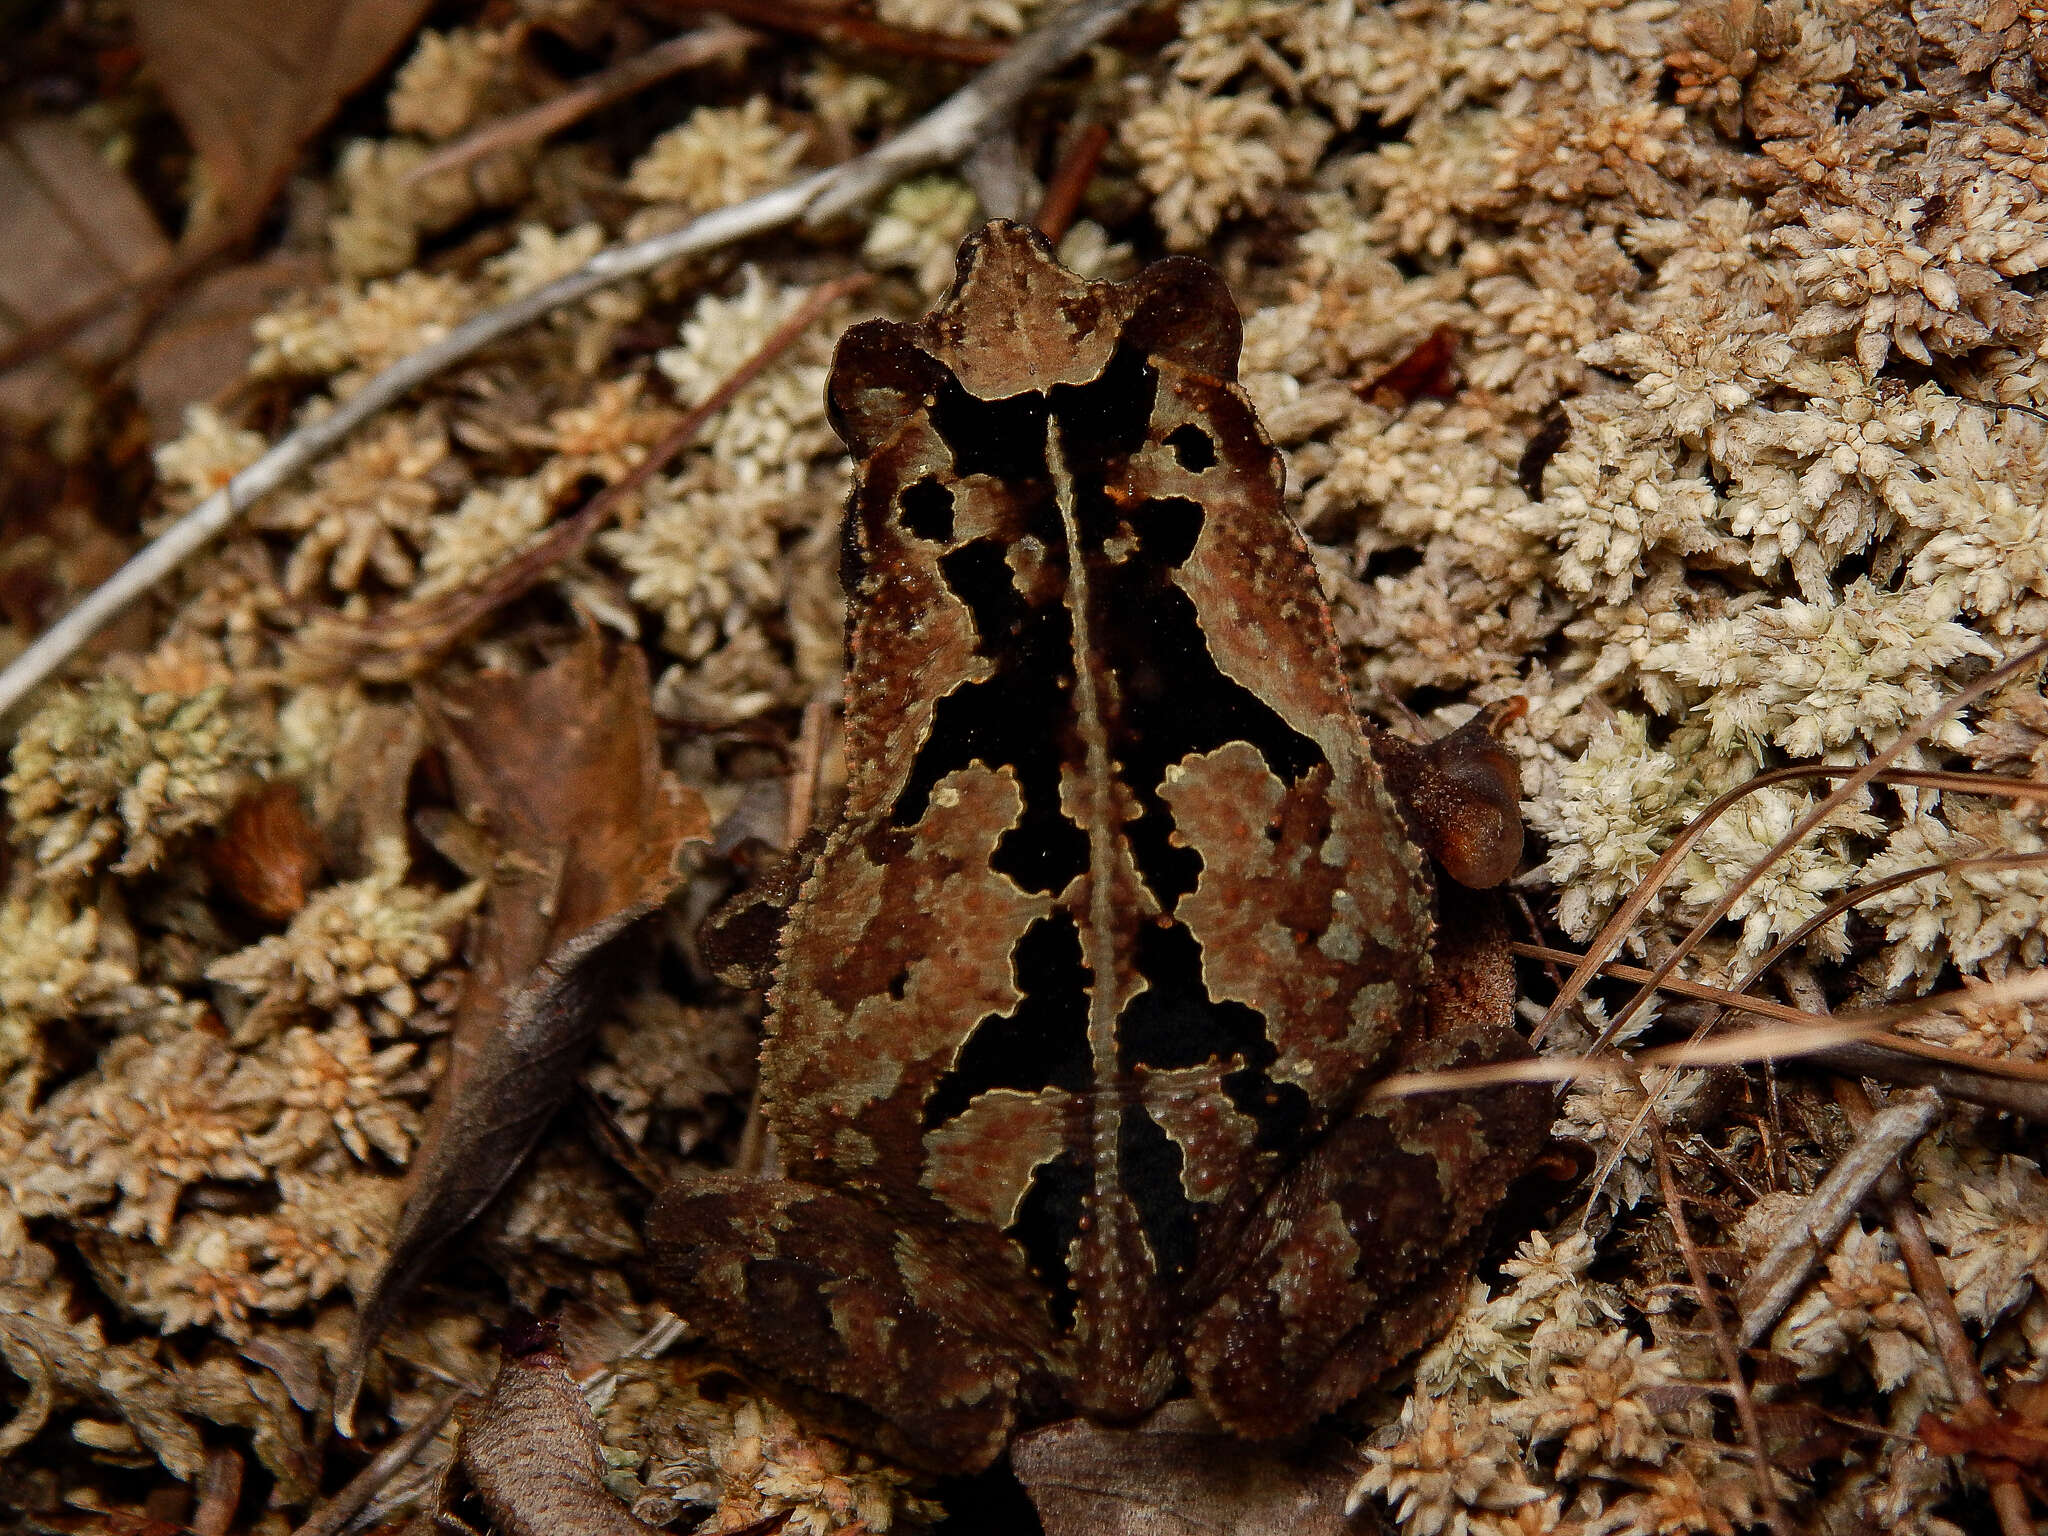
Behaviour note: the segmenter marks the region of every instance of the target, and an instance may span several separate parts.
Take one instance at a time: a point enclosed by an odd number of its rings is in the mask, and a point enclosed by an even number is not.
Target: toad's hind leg
[[[1370,1101],[1341,1124],[1275,1188],[1241,1245],[1247,1259],[1183,1337],[1185,1370],[1197,1394],[1224,1425],[1253,1439],[1290,1435],[1357,1394],[1443,1328],[1455,1313],[1494,1209],[1540,1147],[1551,1122],[1550,1092],[1541,1084],[1521,1083]],[[1512,1023],[1512,972],[1486,897],[1465,893],[1446,902],[1435,941],[1428,1028],[1410,1045],[1396,1071],[1423,1072],[1479,1065],[1528,1054]]]
[[[818,1186],[716,1173],[669,1186],[658,1198],[648,1220],[657,1286],[666,1301],[714,1353],[740,1362],[768,1386],[796,1396],[811,1417],[899,1460],[944,1473],[979,1470],[1001,1455],[1020,1410],[1035,1407],[1054,1390],[1042,1340],[1046,1327],[1027,1301],[971,1280],[945,1255],[868,1204]]]

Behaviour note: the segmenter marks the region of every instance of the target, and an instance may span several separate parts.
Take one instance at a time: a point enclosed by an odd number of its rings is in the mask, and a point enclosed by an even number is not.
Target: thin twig
[[[1992,1407],[1968,1339],[1906,1189],[1903,1175],[1885,1181],[1882,1193],[1906,1269],[1927,1312],[1937,1351],[1957,1403],[1968,1411],[1988,1411]],[[1859,1134],[1889,1111],[1878,1111],[1860,1085],[1848,1079],[1837,1079],[1835,1096]]]
[[[761,34],[716,17],[704,26],[661,43],[582,80],[560,94],[527,109],[494,120],[432,152],[403,178],[408,186],[447,171],[459,169],[500,150],[543,140],[598,110],[683,71],[744,50],[762,40]]]
[[[1680,1042],[1627,1055],[1613,1053],[1596,1056],[1529,1056],[1440,1071],[1397,1071],[1373,1084],[1365,1097],[1378,1101],[1473,1090],[1509,1084],[1542,1082],[1569,1085],[1590,1078],[1636,1079],[1646,1070],[1678,1070],[1749,1064],[1806,1055],[1820,1044],[1838,1044],[1868,1036],[1868,1026],[1847,1020],[1832,1025],[1806,1022],[1791,1026],[1769,1026],[1730,1033],[1705,1043]]]
[[[1894,742],[1854,769],[1723,892],[1656,969],[1653,982],[1645,984],[1619,1008],[1592,1049],[1602,1048],[1654,995],[1656,985],[1663,982],[1768,869],[1884,771],[1897,757],[1970,705],[2048,655],[2048,641],[2040,641],[1988,671],[1907,728]],[[1578,998],[1600,964],[1615,953],[1637,917],[1708,825],[1741,796],[1790,773],[1764,774],[1716,799],[1680,834],[1602,928],[1536,1028],[1538,1037]]]
[[[788,777],[788,798],[785,819],[783,848],[793,850],[809,831],[813,821],[822,772],[827,731],[831,715],[831,706],[822,701],[814,700],[805,704],[796,745],[795,761]]]
[[[640,1335],[621,1350],[615,1358],[578,1383],[582,1392],[595,1412],[610,1400],[620,1381],[619,1365],[622,1361],[654,1358],[664,1353],[688,1334],[688,1328],[682,1319],[662,1308],[655,1308],[656,1320]]]
[[[1990,855],[1914,867],[1840,893],[1760,956],[1731,991],[1743,995],[1800,942],[1840,913],[1882,893],[1932,875],[1949,875],[1975,870],[1993,871],[2035,867],[2048,863],[2048,852]],[[1615,1141],[1592,1184],[1596,1191],[1619,1165],[1664,1096],[1677,1081],[1675,1074],[1650,1087],[1630,1124]],[[1993,1090],[1995,1106],[2038,1116],[2048,1104],[2048,1073],[2033,1091],[2003,1093]],[[1690,1039],[1695,1046],[1707,1039],[1731,1011],[1772,1011],[1742,1009],[1740,1005],[1726,1003],[1701,1021]],[[1929,1074],[1913,1075],[1879,1069],[1873,1074],[1894,1081],[1931,1083]],[[1601,967],[1601,975],[1614,976],[1633,971],[1633,979],[1644,982],[1652,973],[1611,965]],[[1849,1041],[1840,1048],[1861,1050],[1865,1058],[1879,1058],[1872,1042]],[[1668,982],[1658,990],[1683,991],[1683,985]],[[1978,1102],[1986,1102],[1980,1094],[1967,1092],[1962,1095]],[[1775,1107],[1776,1078],[1769,1079]],[[1957,1075],[1942,1069],[1944,1079]]]
[[[399,1437],[385,1445],[333,1499],[293,1532],[291,1536],[337,1536],[392,1478],[415,1459],[441,1429],[464,1397],[471,1395],[467,1389],[451,1388],[439,1395],[422,1417]]]
[[[1899,1004],[1826,1017],[1782,1003],[1675,977],[1654,981],[1654,971],[1610,961],[1599,967],[1600,974],[1645,985],[1655,982],[1656,990],[1715,1003],[1728,1009],[1819,1028],[1852,1024],[1866,1033],[1962,1007],[1991,1007],[2048,997],[2048,969],[2031,969],[2010,973],[1996,982],[1978,982]],[[2048,1083],[2048,1065],[1995,1057],[1974,1057],[1910,1037],[1886,1035],[1881,1042],[1884,1048],[1954,1065],[1970,1064],[1983,1072],[2030,1082]],[[1570,962],[1581,958],[1573,952],[1514,941],[1507,946],[1512,954],[1523,957]],[[1696,1040],[1686,1045],[1656,1048],[1662,1054],[1688,1050],[1696,1060],[1718,1059],[1714,1048]],[[1635,1059],[1652,1060],[1652,1052],[1643,1052]]]
[[[1768,1332],[1834,1244],[1869,1191],[1904,1152],[1939,1121],[1943,1106],[1938,1093],[1922,1088],[1898,1096],[1860,1127],[1855,1143],[1839,1157],[1740,1288],[1736,1296],[1739,1319],[1735,1337],[1742,1348],[1752,1346]]]
[[[1738,1353],[1681,1210],[1681,1196],[1661,1126],[1651,1124],[1650,1134],[1665,1210],[1721,1361],[1749,1454],[1755,1468],[1766,1520],[1777,1536],[1791,1536],[1792,1528],[1779,1500],[1756,1409],[1743,1372]]]
[[[0,671],[0,714],[10,709],[72,657],[101,627],[233,523],[240,511],[308,467],[382,409],[491,342],[613,283],[798,222],[822,223],[846,214],[905,176],[958,160],[991,124],[1007,115],[1042,79],[1103,37],[1137,5],[1139,0],[1074,0],[922,119],[862,156],[705,215],[674,231],[600,252],[586,263],[534,292],[475,316],[434,344],[397,361],[323,418],[298,427],[159,536]]]
[[[760,27],[877,52],[944,63],[984,66],[1002,58],[1011,45],[1003,40],[926,32],[889,25],[868,17],[782,0],[660,0],[659,9],[670,13],[714,11]]]
[[[1732,990],[1739,997],[1764,977],[1778,961],[1806,937],[1845,910],[1887,891],[1931,875],[1946,875],[1973,870],[2007,870],[2048,865],[2048,852],[1981,856],[1915,867],[1841,893],[1761,955]],[[1678,1079],[1673,1075],[1650,1087],[1627,1128],[1617,1137],[1592,1183],[1596,1192],[1619,1165],[1664,1096]],[[1704,1043],[1731,1011],[1750,1011],[1782,1018],[1796,1016],[1797,1010],[1782,1014],[1774,1004],[1752,1009],[1738,1002],[1722,1001],[1722,1006],[1707,1015],[1692,1033],[1691,1045]],[[1653,973],[1611,963],[1600,968],[1602,975],[1645,981]],[[2043,1073],[2037,1091],[2021,1095],[2032,1113],[2048,1101],[2048,1073]],[[1690,991],[1689,984],[1668,981],[1658,990],[1678,992]],[[1875,1075],[1899,1081],[1898,1074],[1878,1070]],[[1867,1046],[1876,1042],[1848,1042],[1843,1047]],[[1827,1013],[1825,1007],[1808,1011],[1814,1014]],[[1770,1080],[1775,1105],[1775,1077]],[[1704,997],[1709,988],[1692,994]],[[2017,1107],[2001,1102],[1999,1108]]]
[[[187,1524],[194,1536],[227,1536],[241,1496],[244,1473],[242,1456],[230,1447],[216,1447],[208,1453],[196,1487],[197,1499]]]
[[[1999,1418],[1999,1409],[1989,1395],[1972,1344],[1956,1310],[1953,1295],[1935,1257],[1903,1174],[1894,1169],[1879,1187],[1886,1206],[1887,1219],[1905,1267],[1925,1311],[1943,1369],[1958,1407],[1957,1419],[1965,1425],[1989,1426]],[[2033,1536],[2035,1528],[2028,1511],[2026,1492],[2010,1479],[1989,1479],[1993,1507],[2005,1536]],[[1861,1085],[1847,1079],[1837,1080],[1836,1097],[1853,1123],[1875,1120],[1872,1103]]]
[[[301,678],[343,673],[364,681],[398,682],[430,671],[447,649],[490,614],[534,588],[554,566],[575,556],[641,486],[688,447],[700,430],[838,302],[866,287],[872,275],[858,272],[819,285],[709,396],[692,408],[620,479],[597,494],[582,509],[554,525],[544,537],[470,584],[451,592],[400,604],[367,623],[331,618],[311,627],[295,648],[289,667]]]
[[[1100,122],[1092,122],[1086,125],[1053,174],[1034,221],[1035,225],[1048,240],[1057,244],[1072,226],[1111,137],[1110,127]]]
[[[1832,1045],[1813,1052],[1806,1059],[1813,1065],[1860,1077],[1869,1077],[1898,1085],[1931,1087],[1952,1099],[1959,1099],[2048,1124],[2048,1084],[1996,1075],[1983,1071],[1978,1059],[1957,1051],[1950,1062],[1905,1055],[1873,1040]]]

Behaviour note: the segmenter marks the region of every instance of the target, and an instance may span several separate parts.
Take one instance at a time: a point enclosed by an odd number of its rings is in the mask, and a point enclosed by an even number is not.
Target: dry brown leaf
[[[553,1115],[575,1090],[578,1066],[595,1032],[604,950],[629,926],[658,907],[680,883],[680,857],[686,845],[709,838],[710,819],[701,799],[660,768],[644,655],[630,646],[609,663],[594,633],[554,664],[534,674],[485,673],[440,693],[432,709],[434,729],[464,817],[493,837],[499,856],[453,1029],[451,1060],[411,1170],[407,1200],[384,1268],[360,1312],[337,1399],[337,1421],[348,1432],[367,1354],[404,1295],[516,1172]]]
[[[375,73],[418,24],[428,0],[299,0],[287,5],[252,5],[243,0],[151,0],[134,8],[135,35],[158,83],[203,164],[218,202],[210,231],[244,232],[260,217],[293,164],[300,146],[327,121],[343,98]],[[201,235],[188,231],[188,244]]]
[[[1304,1447],[1284,1449],[1245,1442],[1221,1433],[1191,1400],[1168,1404],[1139,1425],[1124,1430],[1075,1419],[1021,1436],[1012,1448],[1012,1466],[1038,1511],[1047,1536],[1363,1536],[1370,1527],[1344,1517],[1345,1498],[1357,1471],[1348,1446],[1334,1434],[1318,1434]]]
[[[145,204],[130,183],[97,155],[83,134],[67,119],[44,117],[16,121],[0,135],[0,246],[8,255],[0,265],[0,345],[132,286],[169,265],[171,249]],[[64,400],[59,360],[48,357],[0,375],[0,413],[32,425],[45,421]],[[77,366],[104,362],[130,341],[136,318],[131,308],[118,308],[72,337],[63,348],[62,357]]]
[[[224,889],[246,908],[271,922],[285,923],[303,909],[325,863],[321,836],[305,811],[299,787],[294,781],[272,781],[234,805],[219,833],[202,849],[205,865]]]
[[[408,832],[406,809],[411,777],[427,742],[418,711],[410,704],[364,704],[349,714],[315,787],[312,813],[329,858],[343,879],[360,879],[372,874],[394,849],[405,848]],[[472,878],[483,878],[482,873],[465,871]]]
[[[506,1536],[658,1536],[658,1529],[638,1519],[608,1490],[603,1479],[607,1469],[597,1425],[580,1389],[571,1378],[551,1325],[530,1324],[507,1332],[501,1365],[488,1393],[464,1427],[459,1454],[463,1470],[491,1516],[494,1528]]]
[[[243,379],[254,345],[251,324],[295,291],[314,287],[326,279],[325,264],[314,255],[280,253],[255,262],[238,265],[207,276],[180,297],[153,326],[132,367],[135,395],[149,416],[153,439],[160,443],[182,432],[186,405],[214,401]]]

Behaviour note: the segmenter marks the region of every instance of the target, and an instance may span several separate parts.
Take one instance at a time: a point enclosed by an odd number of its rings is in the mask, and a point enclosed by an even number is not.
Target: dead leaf
[[[1405,356],[1371,380],[1354,387],[1363,399],[1396,413],[1420,398],[1451,399],[1457,394],[1455,358],[1459,334],[1449,326],[1439,325]]]
[[[221,230],[240,235],[254,225],[282,183],[304,142],[327,122],[344,97],[367,80],[414,30],[427,7],[427,0],[298,0],[288,5],[250,5],[244,0],[150,0],[134,9],[135,35],[154,76],[205,168],[217,202],[204,239]],[[187,235],[188,245],[203,236],[196,228]]]
[[[321,837],[304,809],[298,784],[288,781],[273,781],[236,803],[217,836],[204,846],[203,857],[208,870],[226,891],[257,916],[273,922],[284,923],[303,909],[325,863]]]
[[[659,1536],[658,1529],[636,1518],[604,1484],[606,1464],[596,1423],[580,1389],[568,1374],[552,1325],[530,1323],[508,1332],[500,1368],[486,1396],[464,1427],[459,1454],[462,1469],[490,1514],[494,1528],[506,1536]]]
[[[383,1270],[362,1305],[336,1397],[336,1421],[348,1434],[367,1356],[401,1299],[518,1170],[554,1113],[575,1092],[578,1066],[595,1033],[604,951],[629,925],[656,909],[681,882],[680,856],[687,843],[708,840],[711,823],[701,799],[660,768],[644,655],[630,646],[608,665],[593,633],[559,661],[535,674],[484,673],[433,700],[432,723],[462,814],[493,836],[498,865],[471,948],[470,969],[453,1027],[450,1062],[412,1166],[407,1199]]]
[[[1366,1536],[1370,1525],[1344,1515],[1345,1498],[1358,1470],[1348,1444],[1334,1434],[1317,1434],[1306,1446],[1285,1448],[1252,1444],[1221,1433],[1192,1400],[1168,1404],[1139,1425],[1123,1430],[1076,1419],[1022,1435],[1012,1447],[1012,1466],[1038,1511],[1047,1536],[1316,1536]]]
[[[1916,1425],[1916,1435],[1929,1450],[1938,1456],[1965,1456],[1982,1463],[2007,1463],[2014,1467],[2033,1469],[2048,1466],[2048,1428],[2011,1411],[1988,1410],[1973,1414],[1964,1411],[1947,1418],[1925,1411]]]
[[[14,122],[0,134],[0,247],[9,254],[0,267],[0,347],[52,321],[105,300],[168,267],[173,251],[134,187],[97,154],[70,120],[42,116]],[[132,306],[116,306],[100,320],[72,335],[57,358],[47,357],[0,375],[0,412],[32,426],[46,421],[64,401],[63,365],[88,366],[107,361],[131,341],[137,317]]]
[[[189,1525],[197,1536],[227,1536],[241,1496],[244,1477],[244,1465],[239,1454],[229,1447],[218,1447],[209,1451],[206,1465],[195,1489],[197,1497]]]
[[[211,274],[180,296],[154,324],[132,367],[135,394],[150,419],[152,438],[160,444],[183,431],[183,412],[187,404],[213,402],[244,378],[254,346],[252,323],[294,292],[318,286],[326,277],[324,262],[314,255],[282,253]]]
[[[406,806],[410,782],[425,745],[425,731],[416,708],[409,703],[363,705],[350,712],[314,789],[313,816],[330,859],[343,879],[364,879],[407,844]],[[467,872],[470,879],[483,878],[482,872]]]

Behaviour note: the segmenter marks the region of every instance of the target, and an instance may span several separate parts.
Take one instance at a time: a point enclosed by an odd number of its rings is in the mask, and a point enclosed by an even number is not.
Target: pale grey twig
[[[1948,1099],[1959,1099],[2010,1113],[2041,1123],[2048,1123],[2048,1083],[1995,1075],[1989,1072],[1962,1065],[1953,1066],[1891,1049],[1879,1040],[1847,1042],[1818,1049],[1804,1058],[1808,1065],[1825,1067],[1854,1076],[1874,1078],[1889,1084],[1924,1085],[1940,1091]]]
[[[1873,1186],[1905,1150],[1931,1129],[1942,1114],[1943,1098],[1931,1088],[1918,1088],[1895,1096],[1863,1126],[1854,1143],[1836,1162],[1739,1290],[1737,1343],[1746,1349],[1763,1337],[1805,1285]]]
[[[688,1327],[680,1318],[664,1309],[656,1309],[657,1320],[643,1333],[619,1352],[615,1359],[578,1384],[593,1411],[599,1411],[609,1402],[620,1381],[619,1363],[624,1361],[655,1358],[664,1353],[687,1335]]]
[[[453,1388],[445,1390],[416,1423],[406,1429],[402,1435],[385,1445],[338,1494],[296,1530],[292,1536],[337,1536],[395,1476],[414,1460],[443,1427],[463,1397],[471,1395],[466,1389]]]
[[[295,429],[143,549],[0,671],[0,713],[7,711],[67,662],[106,623],[228,527],[241,510],[310,466],[360,425],[419,385],[498,338],[616,282],[795,223],[819,224],[850,211],[905,176],[956,160],[970,151],[990,125],[1007,117],[1038,82],[1108,33],[1139,0],[1074,0],[926,116],[862,156],[702,216],[671,232],[599,252],[582,266],[533,292],[471,318],[442,339],[386,368],[330,413]]]
[[[1004,123],[985,134],[961,164],[960,173],[987,217],[1026,221],[1044,196],[1044,188],[1026,163],[1011,125]]]
[[[528,109],[493,121],[434,151],[404,176],[408,187],[444,172],[466,166],[503,148],[533,143],[616,101],[682,71],[740,51],[763,39],[761,34],[715,17],[709,24],[660,43],[612,67],[577,82],[573,87]]]

